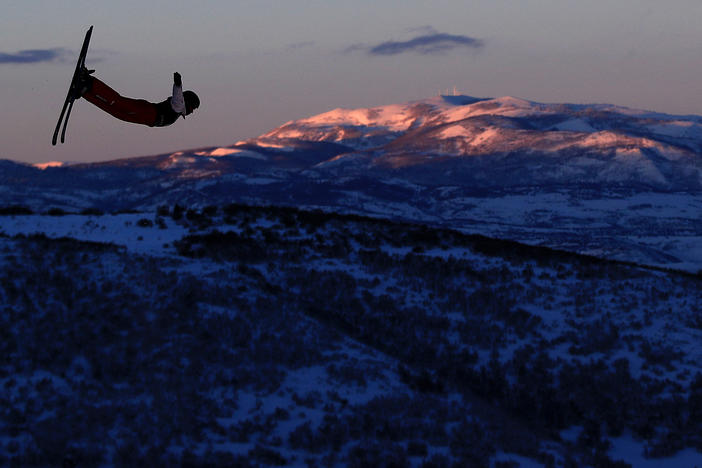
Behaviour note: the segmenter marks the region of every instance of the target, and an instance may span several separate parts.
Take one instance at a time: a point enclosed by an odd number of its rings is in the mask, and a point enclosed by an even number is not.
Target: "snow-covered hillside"
[[[0,216],[0,357],[0,466],[52,466],[64,462],[81,466],[388,466],[620,466],[693,466],[702,462],[702,322],[699,312],[702,296],[698,276],[608,261],[421,225],[287,208],[231,205],[184,211],[175,205],[147,213]]]

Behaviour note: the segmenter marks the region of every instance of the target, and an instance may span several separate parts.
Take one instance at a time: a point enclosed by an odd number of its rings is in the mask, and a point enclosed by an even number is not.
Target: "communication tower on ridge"
[[[441,90],[439,92],[439,95],[448,96],[458,96],[459,94],[456,86],[454,86],[452,92],[448,87],[443,94]]]

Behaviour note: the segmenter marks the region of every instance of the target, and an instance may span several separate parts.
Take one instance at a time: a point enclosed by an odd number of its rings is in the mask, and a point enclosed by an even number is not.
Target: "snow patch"
[[[453,125],[448,127],[441,132],[440,137],[443,138],[466,138],[471,136],[473,134],[469,130],[464,127],[460,125]]]
[[[411,113],[411,106],[407,105],[391,105],[367,109],[346,109],[340,108],[300,121],[298,123],[314,126],[336,126],[341,125],[375,127],[384,127],[391,131],[403,131],[409,128],[413,120]]]
[[[154,214],[138,213],[95,216],[72,215],[58,216],[45,216],[39,215],[3,217],[2,232],[11,236],[19,234],[29,235],[42,233],[51,238],[68,237],[86,241],[111,243],[124,246],[129,250],[138,253],[154,255],[164,255],[168,250],[164,248],[164,244],[171,244],[187,233],[187,228],[177,224],[171,218],[162,218],[162,222],[166,225],[167,229],[160,229],[156,226],[146,227],[140,227],[140,221],[145,219],[151,221]]]
[[[195,158],[191,156],[185,156],[183,152],[177,152],[170,155],[168,160],[161,166],[165,168],[170,168],[187,166],[191,165],[195,162]]]
[[[237,148],[226,147],[222,147],[210,151],[196,152],[195,154],[199,156],[210,157],[222,157],[227,156],[244,157],[257,159],[262,160],[267,160],[266,156],[256,152],[248,150]]]
[[[581,146],[602,148],[616,146],[623,144],[627,137],[610,131],[599,131],[585,138],[580,144]]]
[[[44,170],[50,167],[62,167],[66,165],[66,163],[61,161],[48,161],[50,162],[32,164],[32,166],[42,170]]]
[[[295,147],[288,146],[278,143],[274,142],[260,141],[255,141],[255,145],[262,148],[270,148],[279,150],[287,152],[291,152],[295,151]]]
[[[474,137],[474,139],[470,142],[471,146],[477,146],[481,145],[486,144],[491,141],[497,139],[500,135],[499,129],[495,128],[489,128]]]
[[[614,460],[623,460],[638,468],[682,467],[698,467],[702,466],[702,453],[698,452],[691,448],[683,449],[672,457],[662,458],[646,458],[644,455],[644,442],[638,441],[628,434],[622,436],[611,440],[613,446],[609,452],[609,456]]]

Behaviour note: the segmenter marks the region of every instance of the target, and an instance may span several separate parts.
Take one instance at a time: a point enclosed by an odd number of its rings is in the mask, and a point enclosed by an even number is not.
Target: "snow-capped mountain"
[[[492,99],[463,96],[440,96],[408,103],[361,109],[339,109],[287,123],[260,136],[225,147],[208,147],[167,154],[91,164],[35,167],[0,160],[0,187],[5,205],[23,205],[42,212],[53,206],[66,210],[97,208],[104,211],[127,210],[150,210],[159,205],[178,203],[184,206],[202,206],[233,202],[292,205],[421,222],[591,254],[695,270],[702,268],[702,224],[697,217],[702,207],[702,117],[670,115],[603,104],[543,104],[510,97]]]
[[[511,97],[481,99],[464,96],[443,96],[405,104],[354,110],[338,109],[309,118],[291,122],[246,143],[277,147],[295,146],[296,141],[334,142],[354,149],[314,167],[320,171],[332,171],[345,176],[351,168],[366,172],[370,169],[384,169],[405,174],[411,179],[424,182],[440,177],[440,183],[453,182],[488,187],[543,185],[581,185],[592,184],[642,186],[665,190],[700,189],[701,166],[698,156],[702,148],[702,118],[693,116],[676,116],[605,105],[542,104]]]
[[[259,137],[241,141],[229,147],[215,147],[93,164],[71,165],[74,175],[91,177],[109,168],[136,171],[142,176],[144,170],[155,170],[170,177],[207,179],[216,176],[257,173],[308,176],[318,179],[358,176],[386,179],[390,176],[432,186],[456,184],[478,188],[545,186],[575,187],[595,184],[602,187],[627,187],[639,190],[650,188],[665,191],[699,190],[702,186],[702,117],[668,115],[608,105],[543,104],[510,97],[483,99],[466,96],[440,96],[404,104],[358,109],[336,109],[316,116],[289,122]],[[47,170],[53,178],[69,166],[57,162],[34,165],[38,169]],[[26,170],[5,168],[1,175],[5,179],[14,172]]]

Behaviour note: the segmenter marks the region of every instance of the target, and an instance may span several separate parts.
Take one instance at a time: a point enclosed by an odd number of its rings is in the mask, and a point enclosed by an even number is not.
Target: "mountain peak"
[[[346,109],[338,108],[318,115],[290,122],[246,143],[255,146],[296,147],[300,142],[335,143],[342,152],[316,166],[321,170],[333,169],[341,174],[349,170],[356,172],[384,168],[392,170],[422,170],[415,175],[423,177],[435,170],[446,171],[449,163],[456,167],[445,173],[461,174],[459,183],[466,182],[485,184],[467,173],[480,169],[486,178],[512,185],[517,174],[521,184],[594,184],[601,183],[636,184],[668,189],[682,182],[689,187],[702,187],[702,171],[698,160],[702,149],[702,119],[697,116],[676,116],[605,104],[540,103],[509,95],[495,98],[479,98],[466,95],[441,95],[426,99],[369,108]],[[502,168],[499,177],[491,165]]]

